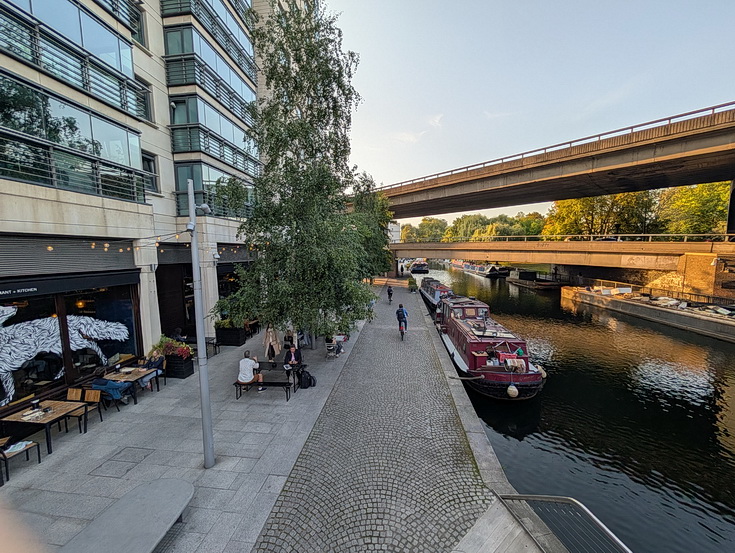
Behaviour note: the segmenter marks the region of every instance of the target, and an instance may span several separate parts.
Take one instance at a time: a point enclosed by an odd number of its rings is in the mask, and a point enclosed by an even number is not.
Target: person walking
[[[279,337],[278,332],[271,324],[268,324],[265,331],[263,340],[265,355],[268,360],[274,369],[276,366],[276,358],[281,352],[281,341]]]
[[[396,311],[396,315],[399,325],[399,331],[402,323],[403,325],[404,331],[407,331],[407,320],[408,316],[407,311],[404,307],[403,304],[399,304],[399,308]]]

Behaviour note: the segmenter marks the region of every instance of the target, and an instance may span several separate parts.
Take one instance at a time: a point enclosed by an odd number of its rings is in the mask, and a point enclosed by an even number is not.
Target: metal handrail
[[[589,523],[590,523],[615,547],[617,551],[624,553],[633,553],[621,540],[581,502],[571,497],[543,495],[511,494],[498,494],[502,501],[519,501],[532,502],[536,501],[550,503],[570,505],[574,507],[576,512],[581,512]],[[591,548],[595,545],[587,541],[581,545],[585,548],[581,550],[587,553],[591,553],[596,550]],[[564,543],[563,536],[559,532],[553,531],[556,536],[568,549],[571,545]],[[580,522],[577,516],[576,524],[579,525]],[[547,520],[543,521],[548,525],[551,523]],[[506,504],[506,505],[512,513],[512,509]]]
[[[0,26],[0,43],[4,43],[0,50],[9,55],[79,89],[112,106],[134,116],[144,118],[144,106],[147,89],[141,84],[100,60],[82,48],[69,42],[56,31],[39,21],[29,20],[30,16],[0,3],[0,19],[5,24]]]
[[[254,124],[251,114],[247,110],[248,102],[239,94],[196,54],[187,54],[168,56],[164,57],[166,64],[167,82],[168,86],[176,86],[188,84],[197,84],[209,93],[223,105],[227,107],[252,128]]]
[[[708,241],[719,242],[727,242],[735,240],[735,234],[729,233],[704,233],[700,234],[618,234],[566,235],[506,235],[475,237],[460,237],[442,238],[439,242],[429,239],[406,242],[402,240],[393,240],[392,243],[434,243],[438,244],[445,243],[457,243],[468,242],[472,243],[497,241],[504,242],[514,242],[518,241],[527,242],[551,241],[555,242],[596,241],[613,241],[622,242],[639,241],[652,242],[656,241],[675,242],[704,242]]]
[[[203,23],[205,27],[225,51],[236,61],[238,65],[257,86],[257,67],[253,58],[241,45],[217,13],[212,10],[209,5],[201,0],[161,0],[161,13],[163,17],[184,13],[190,13]]]
[[[257,177],[260,173],[260,162],[253,155],[223,138],[200,123],[170,125],[171,132],[172,148],[173,153],[200,151],[210,155],[247,174],[252,177]]]
[[[652,128],[667,125],[677,121],[691,119],[705,115],[711,115],[717,112],[735,108],[735,101],[733,101],[680,114],[614,130],[536,149],[479,163],[400,182],[376,187],[376,190],[385,190],[416,183],[423,182],[440,177],[452,175],[486,167],[550,152],[601,140]]]

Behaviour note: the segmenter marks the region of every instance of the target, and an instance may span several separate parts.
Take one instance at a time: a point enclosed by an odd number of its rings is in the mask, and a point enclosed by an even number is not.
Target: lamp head
[[[208,215],[212,213],[212,211],[208,204],[204,203],[203,204],[197,205],[196,208],[200,210],[204,215]]]

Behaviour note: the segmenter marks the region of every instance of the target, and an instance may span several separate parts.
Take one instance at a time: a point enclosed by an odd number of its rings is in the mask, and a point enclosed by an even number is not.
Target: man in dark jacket
[[[296,347],[294,344],[291,344],[286,352],[284,359],[284,367],[287,371],[297,367],[301,364],[302,360],[301,352]]]

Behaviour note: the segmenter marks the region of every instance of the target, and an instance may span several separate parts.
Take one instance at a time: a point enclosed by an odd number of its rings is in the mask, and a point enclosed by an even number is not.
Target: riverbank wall
[[[602,294],[576,287],[563,287],[561,293],[562,301],[566,300],[576,304],[582,303],[656,322],[680,329],[686,330],[732,343],[735,343],[735,321],[699,314],[690,310],[661,307],[647,304],[637,300]]]

